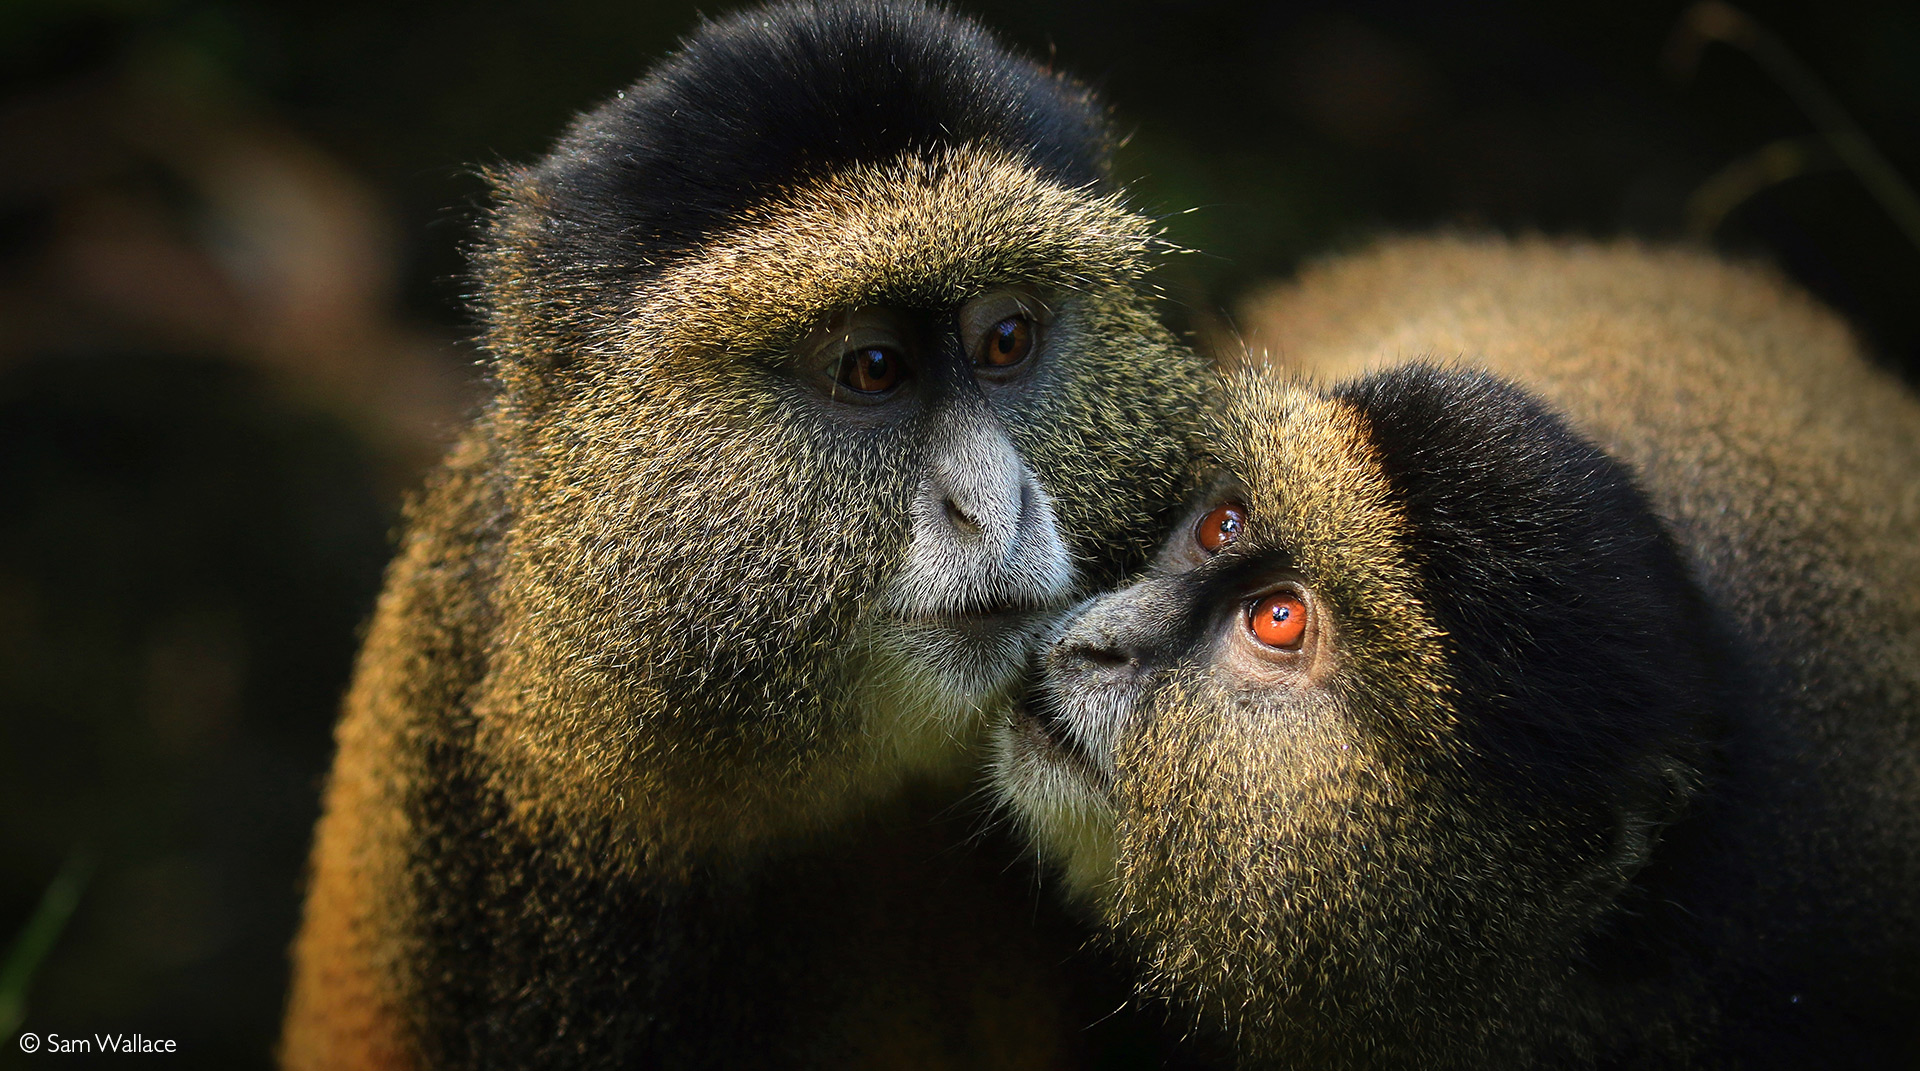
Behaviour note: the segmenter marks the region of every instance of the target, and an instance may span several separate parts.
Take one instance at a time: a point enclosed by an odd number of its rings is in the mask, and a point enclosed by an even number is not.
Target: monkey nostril
[[[953,528],[962,535],[977,536],[981,534],[982,529],[979,523],[962,509],[949,497],[942,500],[946,516]]]
[[[1065,653],[1068,657],[1084,661],[1104,670],[1125,670],[1137,666],[1137,660],[1132,653],[1116,646],[1092,644],[1074,644],[1066,649]]]

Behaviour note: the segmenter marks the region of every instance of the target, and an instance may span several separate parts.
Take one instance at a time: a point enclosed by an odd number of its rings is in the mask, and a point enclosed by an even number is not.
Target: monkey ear
[[[1652,861],[1656,850],[1672,826],[1683,819],[1701,788],[1699,771],[1678,757],[1665,755],[1650,758],[1635,775],[1624,780],[1622,792],[1612,802],[1613,828],[1607,851],[1597,857],[1577,885],[1583,887],[1595,903],[1613,903]]]

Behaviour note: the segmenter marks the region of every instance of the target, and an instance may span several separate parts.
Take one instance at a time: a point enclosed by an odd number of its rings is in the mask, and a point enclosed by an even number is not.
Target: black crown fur
[[[647,277],[739,219],[742,211],[777,191],[861,163],[880,163],[946,145],[984,144],[1002,148],[1069,187],[1097,183],[1105,177],[1110,140],[1103,110],[1088,90],[1003,48],[983,29],[947,11],[911,3],[851,0],[748,9],[705,24],[672,56],[610,102],[582,117],[528,177],[543,196],[547,230],[541,245],[614,276]]]
[[[1511,792],[1581,798],[1613,784],[1648,741],[1691,735],[1713,722],[1706,686],[1716,659],[1694,588],[1666,533],[1630,473],[1525,390],[1491,375],[1415,364],[1351,384],[1339,392],[1366,415],[1386,473],[1416,530],[1413,548],[1431,587],[1427,600],[1447,635],[1467,711],[1462,729]]]

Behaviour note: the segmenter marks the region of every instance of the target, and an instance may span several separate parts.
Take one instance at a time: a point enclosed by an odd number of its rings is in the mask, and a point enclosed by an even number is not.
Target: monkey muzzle
[[[1057,522],[1051,499],[991,413],[949,414],[934,441],[926,474],[911,506],[911,534],[904,567],[895,581],[889,601],[897,625],[919,660],[958,689],[974,693],[1000,687],[1013,680],[1045,626],[1046,615],[1056,610],[1070,593],[1075,571]]]

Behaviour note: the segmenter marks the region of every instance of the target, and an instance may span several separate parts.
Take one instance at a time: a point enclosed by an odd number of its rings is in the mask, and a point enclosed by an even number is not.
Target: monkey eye
[[[1209,554],[1215,554],[1235,541],[1240,535],[1246,520],[1245,506],[1235,501],[1228,501],[1218,505],[1202,518],[1195,529],[1195,537],[1201,548]]]
[[[897,310],[879,306],[866,306],[834,312],[798,351],[809,380],[836,402],[853,405],[876,405],[898,396],[898,389],[915,375],[912,320]]]
[[[1014,366],[1025,360],[1033,348],[1035,326],[1032,319],[1022,313],[1001,318],[986,331],[974,360],[976,364],[1002,368]]]
[[[1043,347],[1042,343],[1052,312],[1038,296],[1020,289],[999,289],[985,293],[957,309],[957,324],[964,353],[968,354],[977,376],[991,382],[1012,381],[1025,375]]]
[[[1250,604],[1247,611],[1247,625],[1256,640],[1268,647],[1291,651],[1300,649],[1304,640],[1308,621],[1308,610],[1302,599],[1295,592],[1282,590],[1268,595]]]
[[[836,377],[837,384],[850,390],[869,395],[881,394],[895,387],[902,376],[902,359],[900,354],[888,348],[879,346],[868,346],[850,350],[842,355]]]

